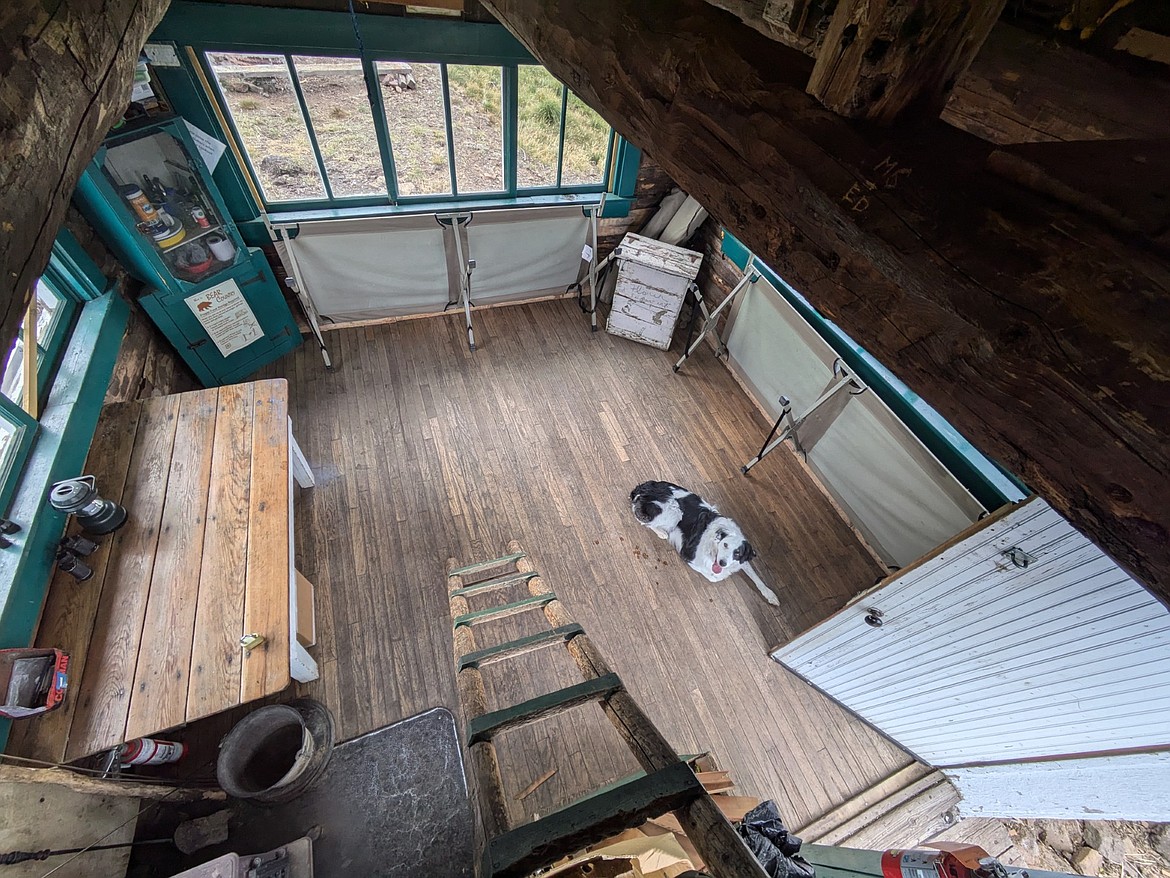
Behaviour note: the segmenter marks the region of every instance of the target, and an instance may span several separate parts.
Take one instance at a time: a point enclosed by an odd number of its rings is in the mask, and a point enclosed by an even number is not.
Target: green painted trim
[[[516,64],[502,66],[501,72],[501,84],[502,98],[501,102],[503,151],[503,167],[504,189],[511,196],[515,196],[517,189],[518,117],[518,69]]]
[[[540,575],[536,571],[530,572],[514,573],[476,583],[450,592],[449,598],[464,597],[496,590],[516,584],[524,583]]]
[[[14,535],[14,546],[0,551],[0,647],[23,647],[30,645],[53,568],[56,547],[64,531],[66,516],[50,508],[45,501],[49,486],[58,480],[80,474],[85,461],[129,318],[129,305],[118,295],[112,292],[83,306],[40,419],[40,429],[7,516],[22,526],[22,531]],[[7,741],[8,723],[0,723],[0,748]]]
[[[633,198],[610,195],[606,199],[600,215],[603,218],[610,218],[625,217],[629,215],[633,202]]]
[[[627,784],[638,780],[647,776],[647,772],[643,770],[638,770],[588,793],[561,808],[555,809],[548,816],[558,811],[577,804],[586,800],[619,788]],[[691,754],[680,756],[679,761],[689,767],[693,773],[696,769],[690,764],[695,760],[707,754]]]
[[[570,640],[574,637],[586,633],[580,624],[573,623],[462,655],[457,662],[457,672],[470,668],[476,669],[485,664],[526,653],[540,647]]]
[[[151,41],[174,41],[180,44],[221,51],[272,52],[298,54],[356,54],[354,30],[348,12],[250,6],[172,0],[165,17],[150,37]],[[489,64],[536,63],[534,58],[502,25],[418,17],[357,14],[366,57],[374,60],[447,61],[454,63]]]
[[[639,825],[646,819],[672,811],[705,794],[702,786],[686,763],[677,763],[601,794],[577,802],[566,808],[511,830],[491,840],[485,853],[482,874],[507,878],[531,874],[544,863],[577,850],[627,828]]]
[[[541,718],[590,701],[607,699],[624,688],[618,674],[610,673],[544,694],[507,707],[485,713],[471,720],[467,726],[467,744],[469,748],[478,743],[489,741],[497,734],[508,729],[528,724]]]
[[[362,66],[367,92],[367,96],[373,110],[373,122],[382,162],[383,171],[387,187],[387,194],[390,202],[396,202],[399,196],[396,167],[393,152],[393,147],[386,119],[386,110],[381,87],[378,78],[375,62],[363,58]]]
[[[285,62],[299,107],[302,120],[305,126],[319,172],[325,191],[326,198],[330,201],[335,201],[334,197],[313,124],[294,63],[290,54],[286,53],[284,57]]]
[[[451,109],[449,79],[447,66],[445,62],[440,64],[441,84],[444,109],[444,118],[451,196],[453,200],[458,198],[458,190],[455,159],[455,148],[453,140],[453,127]]]
[[[558,147],[556,178],[556,186],[561,187],[563,178],[563,159],[565,135],[567,116],[567,103],[569,90],[566,85],[562,84],[561,107],[560,113]]]
[[[471,573],[487,569],[496,566],[513,563],[526,557],[526,553],[521,552],[506,555],[498,558],[480,562],[476,562],[453,569],[448,572],[448,577],[461,576]]]
[[[612,191],[615,195],[631,199],[636,193],[636,184],[641,162],[641,150],[622,137],[619,141],[614,183]]]
[[[0,394],[0,413],[16,430],[12,455],[8,463],[0,473],[0,510],[5,510],[12,500],[20,481],[19,476],[25,466],[38,430],[38,423],[22,406]]]
[[[313,209],[296,209],[269,213],[270,222],[274,225],[291,225],[303,222],[314,222],[332,219],[350,219],[386,216],[423,215],[438,211],[463,210],[492,210],[569,205],[591,206],[600,203],[600,193],[584,193],[580,196],[568,195],[529,195],[495,198],[466,198],[447,201],[423,200],[415,202],[402,199],[398,205],[389,205],[362,207],[325,207]]]
[[[889,407],[894,413],[985,508],[991,511],[1009,503],[1023,499],[1031,493],[1019,480],[977,449],[934,409],[833,322],[821,315],[810,302],[757,257],[754,266],[842,359]],[[729,230],[723,229],[723,253],[742,270],[746,265],[751,252]]]
[[[473,625],[507,617],[532,608],[541,607],[557,599],[556,594],[550,593],[529,596],[510,603],[491,607],[457,616],[453,621],[453,628]]]
[[[61,283],[68,279],[67,289],[58,291],[64,295],[68,295],[82,301],[94,300],[105,294],[109,282],[97,265],[67,228],[62,227],[59,231],[54,243],[48,273],[56,282]]]

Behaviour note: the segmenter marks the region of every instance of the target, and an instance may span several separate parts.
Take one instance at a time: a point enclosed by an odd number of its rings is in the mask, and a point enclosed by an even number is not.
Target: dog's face
[[[718,567],[726,569],[734,564],[741,565],[751,560],[755,555],[754,549],[737,528],[721,527],[714,532],[716,563]]]

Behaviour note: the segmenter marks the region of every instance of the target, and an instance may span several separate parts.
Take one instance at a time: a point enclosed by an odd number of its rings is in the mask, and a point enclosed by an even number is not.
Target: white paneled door
[[[877,589],[773,654],[774,658],[833,697],[926,762],[941,768],[1170,748],[1170,611],[1041,500],[1035,498],[973,526],[961,538],[905,569]]]

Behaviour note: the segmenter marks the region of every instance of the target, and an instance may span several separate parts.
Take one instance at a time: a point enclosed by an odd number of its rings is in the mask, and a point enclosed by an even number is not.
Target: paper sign
[[[235,280],[228,280],[184,299],[186,303],[218,349],[224,358],[263,337],[263,330]]]
[[[581,254],[581,259],[584,261],[591,261],[593,256],[593,248],[587,244],[583,246]]]
[[[156,67],[180,67],[181,65],[175,45],[166,43],[147,43],[143,49],[150,63]]]
[[[217,139],[188,122],[184,120],[187,127],[204,162],[210,171],[214,172],[216,165],[226,149],[226,145]]]

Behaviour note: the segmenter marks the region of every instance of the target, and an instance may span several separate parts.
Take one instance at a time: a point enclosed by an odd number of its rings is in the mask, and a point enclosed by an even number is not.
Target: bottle
[[[132,184],[120,187],[120,193],[128,202],[141,221],[148,224],[152,224],[158,220],[157,211],[140,187]]]

